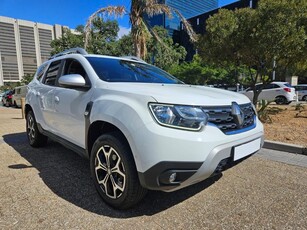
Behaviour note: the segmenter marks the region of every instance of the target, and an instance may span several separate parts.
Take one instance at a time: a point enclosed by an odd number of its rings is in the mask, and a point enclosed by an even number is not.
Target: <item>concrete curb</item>
[[[273,141],[265,140],[264,143],[263,148],[271,149],[280,151],[294,153],[298,154],[307,155],[307,148],[304,147],[299,145],[285,143]]]

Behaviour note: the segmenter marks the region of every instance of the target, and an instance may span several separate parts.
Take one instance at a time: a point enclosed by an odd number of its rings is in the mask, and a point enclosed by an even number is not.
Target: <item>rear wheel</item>
[[[302,100],[305,101],[307,101],[307,95],[303,96]]]
[[[286,98],[283,96],[278,96],[278,98],[277,96],[275,100],[276,104],[281,105],[282,104],[286,104],[288,102]]]
[[[146,190],[140,185],[134,160],[128,143],[120,132],[112,132],[112,133],[101,135],[95,142],[91,152],[90,163],[91,173],[96,189],[104,201],[115,208],[124,209],[130,208],[141,200],[146,195]]]
[[[47,141],[48,138],[39,132],[36,121],[34,115],[32,111],[30,111],[27,113],[26,122],[26,127],[27,135],[29,143],[32,147],[40,147],[46,145]]]

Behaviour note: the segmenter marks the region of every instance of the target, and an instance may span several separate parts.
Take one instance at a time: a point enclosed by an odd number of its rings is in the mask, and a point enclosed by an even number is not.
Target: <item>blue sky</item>
[[[0,0],[0,16],[4,16],[9,17],[37,22],[48,24],[58,24],[67,26],[73,29],[78,25],[85,24],[87,19],[93,12],[102,7],[109,5],[124,5],[129,9],[130,5],[128,0]],[[128,17],[117,18],[122,31],[125,32],[125,28],[129,29],[129,21]],[[219,6],[221,6],[236,1],[234,0],[219,0]]]

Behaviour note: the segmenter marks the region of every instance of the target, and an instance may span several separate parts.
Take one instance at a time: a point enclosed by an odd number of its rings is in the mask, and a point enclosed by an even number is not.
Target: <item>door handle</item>
[[[58,96],[57,97],[56,95],[54,99],[56,103],[59,103],[60,100]]]

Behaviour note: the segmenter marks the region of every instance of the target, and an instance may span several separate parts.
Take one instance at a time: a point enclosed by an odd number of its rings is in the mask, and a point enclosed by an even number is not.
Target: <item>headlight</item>
[[[197,131],[207,124],[208,119],[208,115],[200,108],[191,106],[179,105],[152,104],[149,104],[149,107],[154,117],[159,124],[170,127],[183,129]]]

